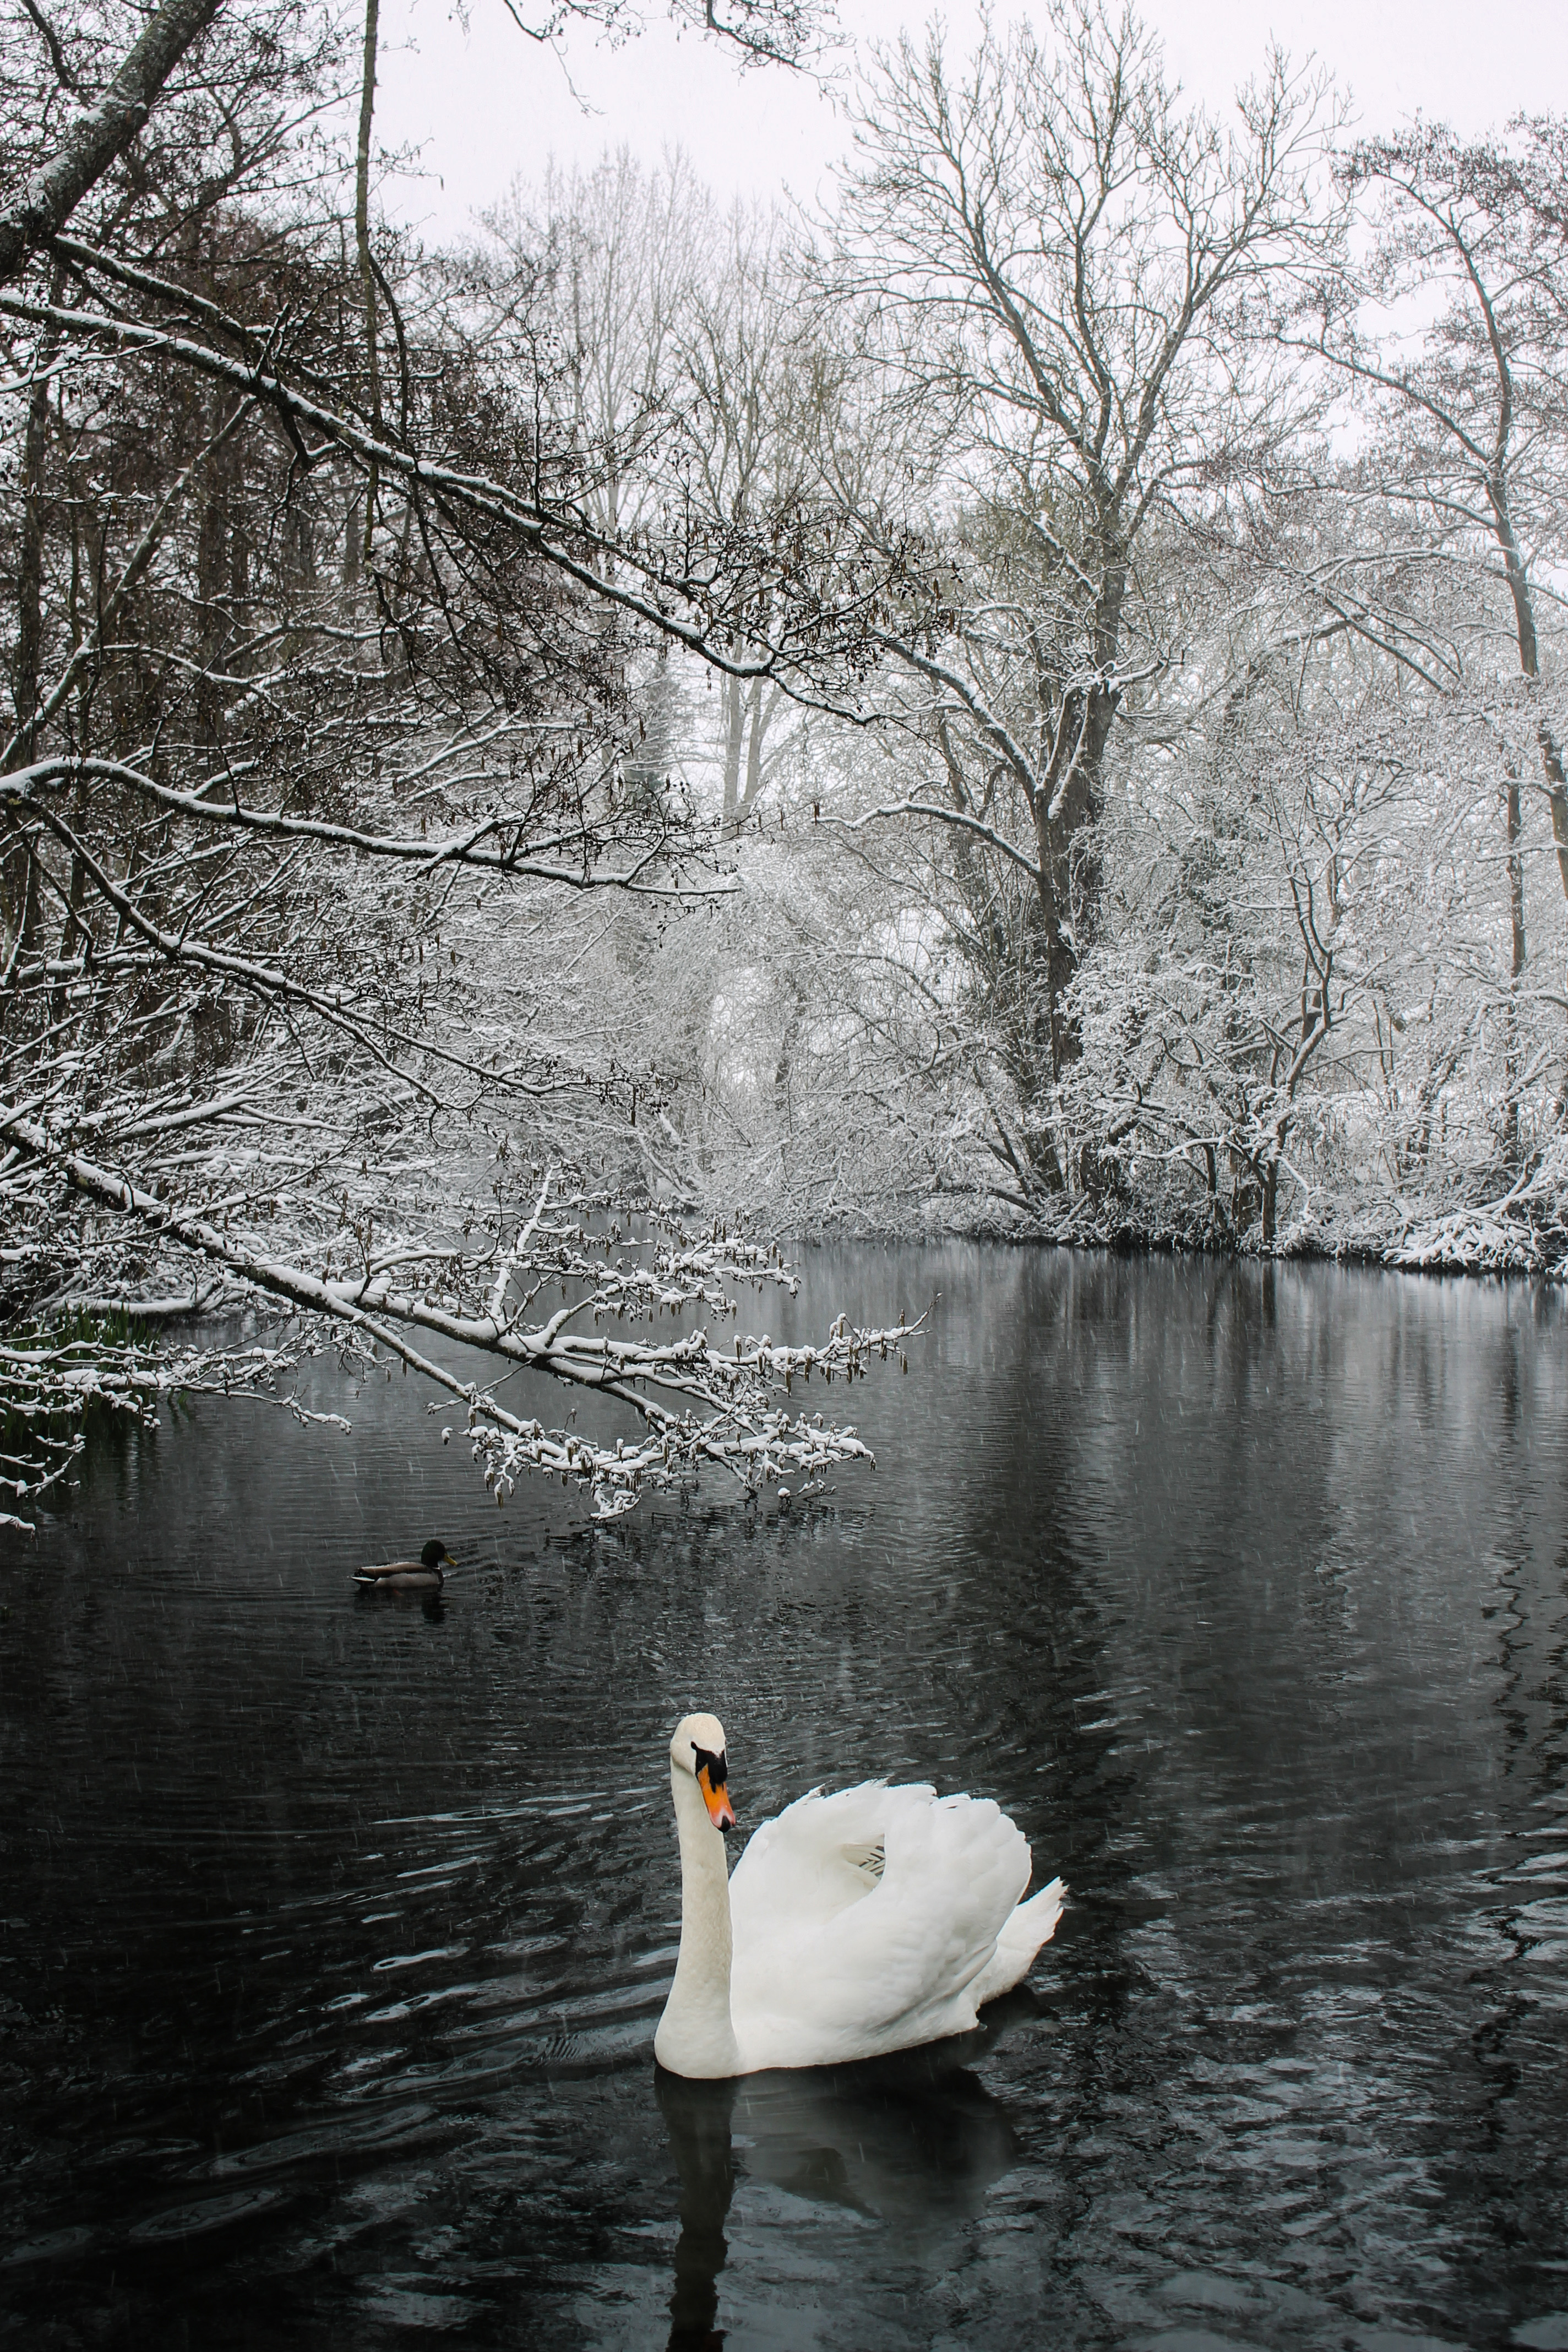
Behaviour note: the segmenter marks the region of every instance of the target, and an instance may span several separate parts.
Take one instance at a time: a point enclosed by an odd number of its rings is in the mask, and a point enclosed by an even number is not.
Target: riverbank
[[[1363,1265],[1409,1273],[1524,1277],[1555,1283],[1568,1281],[1568,1196],[1536,1181],[1489,1200],[1443,1204],[1426,1200],[1334,1201],[1284,1222],[1273,1239],[1265,1241],[1258,1217],[1239,1231],[1222,1203],[1145,1200],[1126,1190],[1079,1196],[1065,1210],[1035,1213],[1007,1202],[944,1192],[931,1193],[917,1210],[889,1216],[854,1212],[800,1231],[797,1241],[853,1238],[894,1243],[952,1238],[1160,1255],[1198,1255]]]

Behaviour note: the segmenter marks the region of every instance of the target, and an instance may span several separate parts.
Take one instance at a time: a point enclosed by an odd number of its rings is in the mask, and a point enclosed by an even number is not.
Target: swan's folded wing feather
[[[871,1780],[826,1797],[815,1790],[759,1826],[748,1843],[730,1879],[731,1920],[736,1949],[771,1934],[780,1920],[803,1927],[823,1924],[875,1890],[882,1873],[889,1796],[920,1795],[931,1801],[932,1790],[889,1791],[885,1782]]]
[[[972,1996],[977,2008],[1013,1989],[1027,1974],[1040,1950],[1051,1939],[1061,1915],[1067,1890],[1065,1881],[1058,1876],[1027,1900],[1020,1903],[1004,1924],[993,1956],[972,1988]]]
[[[1024,1837],[993,1801],[960,1796],[940,1800],[924,1788],[876,1791],[885,1861],[879,1882],[863,1898],[813,1916],[760,1898],[772,1891],[786,1896],[794,1881],[783,1871],[764,1870],[731,1906],[736,1927],[732,2000],[737,2035],[749,2064],[799,2064],[869,2055],[965,2029],[974,2021],[970,1989],[990,1962],[1000,1933],[1027,1883],[1031,1858]],[[868,1799],[869,1790],[844,1793]]]

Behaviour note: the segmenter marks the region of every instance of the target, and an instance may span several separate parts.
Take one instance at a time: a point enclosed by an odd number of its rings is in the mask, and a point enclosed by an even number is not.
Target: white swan
[[[1025,1837],[993,1801],[959,1795],[939,1800],[931,1787],[867,1782],[826,1798],[814,1790],[758,1828],[730,1876],[722,1832],[733,1826],[724,1729],[712,1715],[693,1714],[678,1724],[669,1750],[682,1873],[681,1937],[676,1975],[654,2042],[659,2064],[686,2078],[723,2078],[770,2069],[826,2065],[863,2059],[972,2030],[980,2006],[1018,1984],[1056,1927],[1066,1889],[1059,1877],[1025,1903],[1032,1860]]]

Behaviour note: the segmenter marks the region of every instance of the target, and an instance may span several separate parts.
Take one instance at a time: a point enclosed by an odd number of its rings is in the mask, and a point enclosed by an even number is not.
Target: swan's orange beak
[[[726,1832],[736,1825],[736,1818],[730,1801],[721,1761],[718,1783],[715,1787],[711,1766],[705,1760],[699,1768],[696,1776],[706,1803],[710,1818],[721,1832]]]

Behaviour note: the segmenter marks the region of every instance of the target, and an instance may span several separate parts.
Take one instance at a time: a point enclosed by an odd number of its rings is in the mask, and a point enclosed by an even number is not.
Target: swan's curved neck
[[[739,2073],[739,2054],[731,2020],[730,1995],[731,1934],[727,1864],[723,1838],[710,1820],[693,1775],[671,1766],[671,1784],[679,1833],[682,1880],[681,1938],[675,1979],[656,2037],[656,2057],[668,2069],[689,2078],[723,2078]]]

